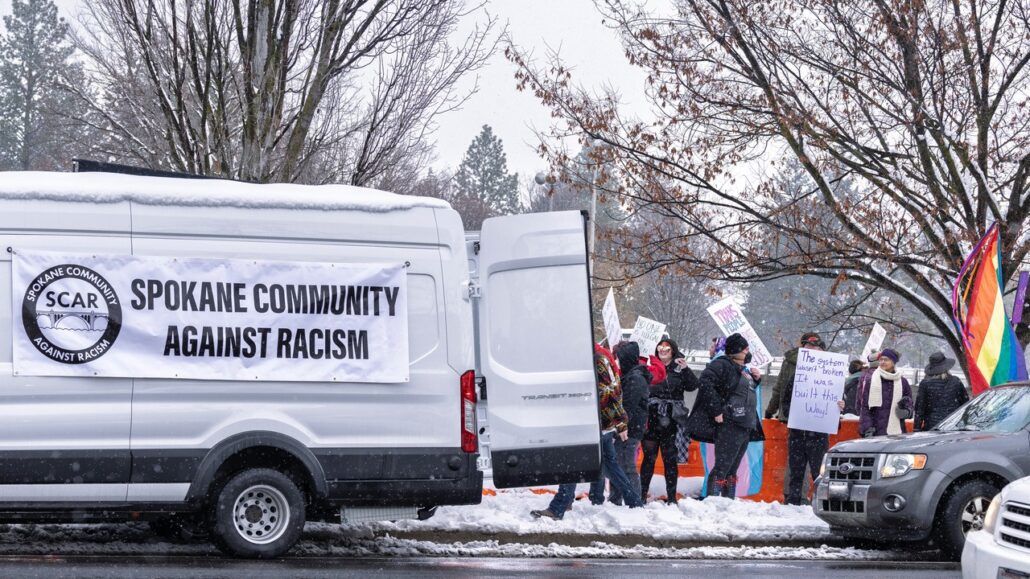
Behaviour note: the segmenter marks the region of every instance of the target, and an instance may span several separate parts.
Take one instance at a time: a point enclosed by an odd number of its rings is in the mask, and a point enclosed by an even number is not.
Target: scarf
[[[868,408],[877,408],[883,406],[882,385],[882,381],[887,380],[894,383],[888,424],[887,429],[887,434],[898,434],[902,433],[900,421],[896,414],[897,407],[901,399],[902,391],[901,377],[900,372],[891,373],[886,371],[879,367],[873,374],[870,381],[870,388],[868,402]]]

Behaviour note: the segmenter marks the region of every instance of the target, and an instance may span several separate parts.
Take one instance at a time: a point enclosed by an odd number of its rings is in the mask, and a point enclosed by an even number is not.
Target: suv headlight
[[[888,454],[880,471],[881,477],[886,478],[899,477],[904,475],[913,470],[921,470],[925,467],[926,461],[926,455],[920,454]]]
[[[983,530],[993,535],[995,532],[996,527],[1001,504],[1001,495],[999,494],[994,497],[987,510],[985,516]]]

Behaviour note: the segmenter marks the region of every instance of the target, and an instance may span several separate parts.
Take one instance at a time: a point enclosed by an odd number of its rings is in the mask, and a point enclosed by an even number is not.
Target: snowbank
[[[308,524],[299,543],[289,552],[293,556],[329,557],[516,557],[549,558],[787,560],[912,560],[914,553],[820,546],[797,547],[785,546],[705,546],[689,547],[627,546],[594,541],[585,546],[572,546],[554,542],[547,544],[505,543],[494,540],[455,542],[439,542],[373,535],[328,524]],[[0,526],[0,555],[52,555],[57,556],[150,555],[222,556],[215,548],[205,543],[197,544],[168,543],[156,538],[143,523],[129,524],[75,525],[18,525]]]
[[[425,197],[407,196],[347,185],[252,184],[226,180],[166,178],[104,173],[18,172],[0,172],[0,199],[42,200],[99,203],[133,202],[146,205],[333,210],[352,210],[378,213],[422,207],[448,208],[449,204],[443,200]]]
[[[594,506],[585,498],[576,501],[572,509],[559,521],[531,518],[529,510],[546,508],[552,496],[536,494],[527,490],[498,491],[497,496],[484,496],[482,504],[474,506],[441,507],[435,516],[429,520],[367,523],[367,530],[375,532],[437,531],[466,533],[530,535],[544,533],[607,536],[628,536],[647,537],[656,541],[735,542],[806,541],[819,541],[831,538],[828,525],[814,515],[811,508],[715,498],[699,501],[690,498],[681,500],[674,506],[655,501],[637,510],[609,504]],[[585,494],[588,485],[581,485],[578,491]]]

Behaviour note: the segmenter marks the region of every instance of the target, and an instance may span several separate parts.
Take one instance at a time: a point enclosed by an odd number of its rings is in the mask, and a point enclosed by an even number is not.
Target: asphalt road
[[[259,579],[263,578],[414,577],[421,579],[446,578],[558,577],[623,579],[633,577],[712,577],[735,576],[749,579],[770,578],[874,578],[878,579],[903,578],[951,579],[961,577],[957,565],[948,563],[875,562],[748,561],[607,560],[561,559],[427,558],[356,559],[300,557],[271,561],[244,561],[218,557],[100,557],[78,556],[0,556],[0,578],[77,578],[82,577],[116,579],[245,577]]]

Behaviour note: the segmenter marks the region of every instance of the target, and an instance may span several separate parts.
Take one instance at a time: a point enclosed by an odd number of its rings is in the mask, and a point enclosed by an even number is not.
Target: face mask
[[[752,360],[752,355],[750,352],[745,356],[744,360],[744,364],[749,364]]]

